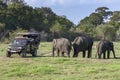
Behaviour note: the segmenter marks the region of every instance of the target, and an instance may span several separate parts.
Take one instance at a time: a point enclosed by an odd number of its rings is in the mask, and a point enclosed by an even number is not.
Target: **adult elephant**
[[[106,57],[106,50],[107,52],[107,57],[109,60],[110,56],[110,51],[114,52],[113,53],[114,58],[116,58],[114,48],[113,42],[107,40],[103,40],[99,42],[97,46],[97,52],[95,58],[98,54],[98,57],[100,60],[102,53],[103,55],[104,60]]]
[[[73,57],[78,57],[78,54],[81,50],[83,53],[83,57],[87,56],[86,55],[86,51],[88,50],[88,53],[87,58],[90,58],[91,56],[92,49],[93,43],[93,42],[92,38],[84,36],[79,36],[75,38],[72,44],[74,49],[74,52]]]
[[[60,38],[58,39],[53,39],[53,57],[54,55],[54,51],[57,50],[57,55],[59,56],[60,51],[61,52],[63,57],[65,52],[69,58],[70,57],[71,45],[71,43],[68,39],[64,38]]]

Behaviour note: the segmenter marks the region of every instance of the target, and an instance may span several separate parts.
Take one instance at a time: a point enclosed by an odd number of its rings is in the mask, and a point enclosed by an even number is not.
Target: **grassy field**
[[[38,57],[33,58],[31,55],[27,55],[29,56],[25,58],[22,58],[18,55],[14,54],[11,58],[7,58],[5,54],[6,53],[6,49],[8,45],[9,44],[0,44],[0,80],[120,80],[120,59],[113,59],[113,55],[111,53],[111,59],[98,59],[94,58],[94,56],[96,52],[96,44],[99,42],[95,42],[93,48],[92,54],[92,58],[91,59],[83,58],[81,57],[81,53],[79,53],[79,57],[78,58],[56,57],[51,57],[51,48],[52,50],[51,42],[42,42],[39,47],[38,53]],[[116,55],[118,58],[120,55],[120,43],[118,42],[114,42]],[[73,53],[74,52],[71,52],[71,57]]]

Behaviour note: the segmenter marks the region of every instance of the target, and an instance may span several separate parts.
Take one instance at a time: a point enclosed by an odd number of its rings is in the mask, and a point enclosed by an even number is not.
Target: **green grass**
[[[92,58],[91,59],[83,58],[80,56],[83,54],[79,53],[79,58],[55,57],[51,57],[52,50],[52,46],[51,42],[42,42],[40,45],[38,52],[38,57],[34,58],[32,57],[22,58],[16,54],[12,55],[12,57],[11,58],[7,58],[6,55],[5,55],[8,44],[0,44],[0,80],[120,80],[120,68],[120,59],[113,59],[113,55],[111,53],[111,59],[98,59],[94,58],[94,56],[96,52],[96,44],[99,42],[95,42],[93,48],[92,54]],[[120,52],[119,48],[120,44],[119,42],[114,42],[115,47],[115,51],[118,58],[120,56]],[[72,57],[73,53],[71,50],[71,55]],[[32,55],[27,55],[30,56]]]

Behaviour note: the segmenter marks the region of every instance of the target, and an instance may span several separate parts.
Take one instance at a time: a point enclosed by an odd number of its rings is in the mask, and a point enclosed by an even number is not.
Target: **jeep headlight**
[[[18,49],[22,49],[22,47],[18,47]]]
[[[11,49],[11,46],[9,46],[8,49]]]
[[[12,49],[11,48],[10,45],[7,49],[8,51]]]

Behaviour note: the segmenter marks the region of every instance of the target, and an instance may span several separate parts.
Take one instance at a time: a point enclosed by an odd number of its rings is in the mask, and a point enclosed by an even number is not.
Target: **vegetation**
[[[119,31],[116,30],[119,30],[119,25],[120,27],[119,21],[120,17],[119,19],[119,14],[120,12],[118,11],[113,11],[115,12],[109,11],[109,8],[105,7],[100,7],[96,9],[95,12],[91,13],[90,16],[86,17],[82,20],[80,22],[77,27],[78,27],[80,31],[84,32],[84,34],[86,34],[90,36],[96,38],[94,39],[99,39],[107,37],[107,39],[112,40],[117,40],[117,38],[119,38],[117,34],[118,34]],[[102,33],[104,34],[101,34]]]
[[[113,26],[109,25],[105,24],[107,25],[99,25],[96,29],[98,36],[101,38],[109,40],[115,39],[115,34],[116,36],[115,29]]]
[[[34,8],[31,6],[27,5],[24,1],[25,0],[0,0],[0,38],[1,36],[0,41],[4,41],[7,37],[7,39],[11,38],[11,32],[14,32],[14,30],[18,31],[20,29],[27,31],[35,30],[34,31],[42,32],[44,31],[46,35],[47,33],[46,39],[47,41],[51,41],[54,38],[65,37],[70,39],[73,40],[73,37],[80,35],[87,35],[92,37],[97,40],[105,37],[110,40],[119,40],[120,38],[119,34],[120,18],[120,11],[110,11],[109,8],[105,7],[99,7],[93,12],[89,15],[80,21],[80,23],[75,26],[74,23],[67,19],[66,16],[59,16],[52,11],[51,8],[47,7],[40,7]],[[102,29],[107,29],[104,31],[109,32],[110,35],[105,35],[101,34],[104,30]],[[113,29],[112,30],[112,31],[109,30]]]
[[[39,47],[38,52],[38,57],[33,58],[30,54],[27,58],[22,58],[15,54],[11,58],[7,58],[5,55],[8,44],[2,43],[3,41],[7,43],[12,40],[17,32],[21,32],[36,31],[46,33],[44,34],[45,36],[47,32],[47,41],[51,41],[54,38],[65,37],[72,40],[77,36],[80,35],[87,35],[92,37],[95,39],[101,39],[103,38],[111,40],[120,40],[120,11],[110,11],[109,8],[105,7],[100,7],[95,10],[96,11],[92,13],[88,16],[81,20],[79,24],[75,25],[63,15],[64,16],[59,16],[52,11],[51,8],[45,7],[38,8],[34,8],[28,5],[23,1],[25,0],[0,0],[0,61],[1,65],[0,70],[0,80],[120,80],[120,76],[119,75],[120,71],[119,66],[120,68],[120,63],[119,58],[120,54],[119,47],[120,43],[118,42],[114,42],[115,46],[115,51],[118,58],[119,59],[115,59],[114,60],[112,56],[111,59],[98,59],[94,58],[94,57],[96,53],[96,44],[99,42],[95,42],[93,47],[92,54],[92,59],[82,58],[80,52],[78,58],[55,57],[51,57],[52,53],[52,46],[51,42],[42,42]],[[71,57],[73,54],[73,52],[71,52]]]
[[[50,34],[50,35],[54,33],[54,29],[57,29],[53,27],[56,25],[58,25],[59,26],[57,30],[57,32],[60,31],[60,32],[63,31],[67,32],[73,27],[73,23],[64,16],[59,16],[54,13],[51,9],[47,7],[35,8],[34,8],[30,6],[25,4],[24,1],[25,0],[1,0],[0,3],[0,34],[3,34],[5,37],[9,37],[9,32],[13,32],[15,30],[19,28],[29,31],[32,29],[34,29],[34,30],[39,32],[44,31],[49,34]],[[3,30],[4,28],[5,32],[1,32],[1,30]],[[0,35],[1,38],[2,35]]]
[[[119,74],[120,72],[120,68],[119,70],[120,64],[119,66],[120,62],[119,59],[113,59],[113,55],[111,53],[111,59],[98,59],[94,58],[96,51],[96,44],[99,42],[95,42],[93,48],[92,54],[92,59],[82,58],[81,53],[79,53],[79,57],[78,58],[56,57],[51,57],[51,53],[52,49],[51,42],[42,42],[40,46],[39,47],[38,53],[38,57],[33,58],[30,54],[29,57],[25,58],[22,58],[18,55],[14,54],[11,58],[7,58],[5,55],[6,49],[8,45],[9,44],[1,44],[0,53],[0,61],[1,65],[0,70],[1,71],[0,75],[0,79],[3,80],[23,80],[27,79],[32,80],[89,80],[119,80],[120,78]],[[120,55],[119,47],[120,43],[118,42],[114,42],[115,46],[115,51],[118,58]],[[71,52],[71,57],[73,53],[74,52]]]

